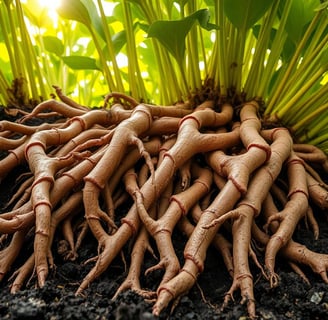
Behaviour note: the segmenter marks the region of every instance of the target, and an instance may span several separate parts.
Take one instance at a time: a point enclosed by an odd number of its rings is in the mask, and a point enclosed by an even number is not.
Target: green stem
[[[287,114],[285,118],[287,123],[291,123],[292,122],[296,123],[300,121],[309,114],[313,112],[319,107],[326,102],[327,98],[328,90],[328,83],[325,85],[323,85],[308,97],[301,103],[300,103],[296,113],[294,114]]]
[[[16,60],[15,56],[13,52],[18,52],[14,49],[17,47],[16,40],[17,42],[17,36],[15,36],[15,32],[16,32],[12,22],[10,20],[12,19],[11,15],[11,11],[9,7],[7,6],[6,5],[7,13],[7,17],[8,17],[13,41],[12,43],[14,47],[12,51],[11,42],[9,38],[9,34],[10,34],[5,24],[5,15],[3,14],[3,10],[0,10],[0,25],[2,32],[2,34],[7,51],[8,52],[9,60],[11,66],[11,70],[14,78],[20,77],[19,76],[18,68],[16,65]]]
[[[327,43],[328,39],[328,33],[322,40],[321,42],[316,44],[316,46],[312,52],[307,54],[307,59],[303,58],[302,61],[298,67],[291,75],[285,87],[282,91],[282,96],[293,95],[293,91],[297,91],[297,88],[302,86],[307,80],[317,69],[322,63],[320,61],[322,58],[322,54],[326,54],[325,47],[328,47]],[[306,50],[307,53],[310,50]]]
[[[10,85],[8,82],[1,69],[0,70],[0,96],[2,96],[1,103],[3,105],[7,105],[10,99],[8,92],[8,87],[9,89]]]
[[[242,87],[242,75],[244,63],[244,56],[246,40],[250,30],[246,30],[242,28],[237,30],[237,44],[235,48],[236,54],[236,60],[235,58],[236,67],[234,68],[233,79],[232,84],[236,91],[237,95],[242,93],[243,88]]]
[[[274,107],[277,103],[277,101],[281,96],[282,92],[284,89],[289,80],[289,78],[292,72],[296,67],[298,61],[299,61],[301,53],[305,45],[313,31],[316,27],[322,11],[318,11],[312,20],[303,37],[298,45],[296,50],[290,62],[289,63],[285,73],[274,92],[272,97],[270,97],[269,102],[265,110],[265,115],[271,114]]]
[[[177,100],[177,98],[180,98],[182,94],[176,75],[177,73],[173,66],[173,64],[167,51],[160,45],[156,39],[152,38],[151,40],[154,50],[154,55],[157,63],[157,67],[159,72],[159,77],[158,81],[159,85],[160,103],[164,105],[170,104]],[[162,18],[162,10],[154,10],[159,7],[159,2],[156,1],[156,7],[154,7],[154,3],[151,0],[149,4],[147,1],[140,1],[139,4],[141,9],[144,14],[147,21],[149,25],[153,22]]]
[[[41,69],[39,64],[28,32],[25,23],[24,16],[20,1],[16,1],[16,8],[18,20],[18,24],[20,28],[21,34],[22,43],[21,47],[24,52],[24,56],[25,60],[30,61],[26,65],[27,74],[29,82],[29,86],[31,90],[32,97],[35,102],[40,102],[40,95],[45,99],[46,95],[46,91],[43,82],[43,78],[41,74]]]
[[[117,90],[121,92],[124,92],[124,87],[123,85],[121,73],[118,66],[116,59],[113,43],[108,26],[106,18],[101,0],[97,0],[98,6],[100,13],[103,28],[106,40],[109,56],[111,60],[113,67]]]
[[[302,119],[296,123],[291,127],[291,130],[295,132],[303,128],[305,128],[310,124],[312,120],[320,116],[320,114],[326,110],[328,110],[328,103],[325,104],[318,108],[313,112],[309,114],[308,114]]]
[[[215,18],[216,24],[221,28],[216,31],[216,45],[218,48],[218,75],[220,90],[220,94],[223,98],[227,96],[228,83],[227,77],[228,69],[227,71],[226,50],[226,42],[227,40],[225,24],[225,19],[223,7],[223,0],[215,1],[215,11],[216,15]]]
[[[321,134],[314,139],[310,140],[307,140],[307,143],[318,146],[320,148],[327,154],[328,152],[328,142],[327,144],[328,138],[328,131],[327,133]]]
[[[202,84],[199,65],[199,48],[202,48],[199,44],[198,33],[197,27],[195,24],[190,31],[187,37],[187,44],[188,60],[190,60],[190,68],[188,65],[188,75],[189,75],[188,79],[192,79],[192,84],[189,84],[191,91],[199,90]],[[187,4],[188,15],[189,15],[197,11],[196,1],[188,1]]]
[[[315,80],[320,78],[320,73],[323,75],[326,70],[327,72],[327,66],[323,66],[321,61],[322,55],[326,53],[322,50],[318,55],[314,57],[312,61],[307,63],[307,68],[303,68],[303,72],[299,73],[296,70],[293,75],[291,75],[289,82],[285,86],[289,89],[284,89],[282,93],[282,97],[275,107],[272,112],[273,114],[278,113],[281,106],[284,106],[289,103],[290,99],[295,99],[295,96],[299,97],[297,103],[301,103],[304,98],[307,92],[304,92],[304,96],[299,96],[299,91],[305,87],[310,88],[309,85],[310,85],[309,80],[313,85]]]
[[[131,57],[134,74],[135,72],[134,76],[136,80],[137,88],[137,92],[138,96],[135,97],[141,99],[146,100],[147,98],[147,94],[144,86],[144,82],[141,75],[139,63],[138,54],[136,49],[136,45],[133,26],[133,20],[131,12],[131,9],[129,1],[124,1],[125,6],[125,13],[127,13],[123,16],[126,18],[127,36],[127,48],[129,55],[128,53],[129,60]]]
[[[300,89],[296,94],[291,97],[290,98],[286,103],[282,103],[277,106],[276,110],[277,110],[276,114],[277,114],[278,119],[283,119],[284,115],[288,112],[292,113],[293,108],[295,108],[295,104],[297,107],[297,103],[299,100],[311,87],[322,75],[324,71],[324,67],[320,67],[317,71]]]
[[[274,37],[268,59],[262,75],[258,75],[260,80],[258,84],[257,97],[266,97],[272,77],[276,70],[287,36],[285,29],[285,27],[289,12],[291,7],[292,1],[288,0],[285,5],[282,11],[283,12],[280,21],[279,26]],[[267,27],[270,31],[268,38],[270,35],[277,12],[279,6],[279,2],[276,2],[276,5],[273,5],[271,11],[272,15]]]
[[[109,68],[107,64],[107,62],[102,49],[99,42],[96,34],[94,30],[93,29],[92,25],[88,26],[87,26],[90,33],[94,42],[96,48],[99,56],[100,62],[102,68],[108,85],[109,91],[116,91],[118,90],[114,82]]]

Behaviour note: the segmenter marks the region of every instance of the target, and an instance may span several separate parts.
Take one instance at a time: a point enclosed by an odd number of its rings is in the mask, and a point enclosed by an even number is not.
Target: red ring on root
[[[242,273],[244,274],[241,274],[235,278],[238,280],[248,278],[253,279],[253,276],[249,273]]]
[[[46,147],[45,146],[42,142],[38,141],[34,141],[36,142],[32,142],[28,144],[25,148],[24,153],[26,159],[28,162],[28,152],[30,148],[30,147],[37,146],[41,146],[44,151]]]
[[[170,153],[166,152],[165,152],[163,156],[163,160],[165,157],[168,157],[172,160],[174,168],[175,171],[176,167],[176,163],[174,158]]]
[[[250,120],[254,120],[259,121],[259,118],[255,117],[247,117],[242,119],[242,123],[244,123],[246,121]]]
[[[86,130],[86,123],[84,119],[78,116],[74,117],[69,120],[69,123],[73,123],[73,121],[78,121],[80,124],[82,131]]]
[[[208,212],[216,216],[217,212],[216,210],[212,209],[206,209],[202,211],[202,214],[206,212]]]
[[[14,155],[16,159],[17,164],[19,164],[20,159],[19,158],[16,153],[15,150],[8,150],[9,153]]]
[[[277,131],[283,130],[289,133],[288,129],[281,127],[276,128],[272,129],[272,131],[270,137],[271,141],[275,140],[274,139],[274,136]]]
[[[40,205],[45,205],[49,207],[51,210],[52,208],[52,204],[47,200],[44,200],[40,201],[34,205],[33,210],[34,212],[36,208]]]
[[[179,129],[180,127],[185,120],[187,120],[191,119],[195,121],[196,121],[198,128],[198,130],[201,126],[200,122],[199,121],[195,116],[191,115],[188,115],[184,117],[179,121],[178,125]]]
[[[304,161],[302,159],[298,158],[293,158],[289,160],[286,162],[287,165],[300,164],[304,166]]]
[[[308,200],[309,195],[308,194],[305,190],[301,189],[296,189],[292,191],[288,194],[287,198],[288,197],[289,198],[293,195],[297,193],[301,193],[305,195]]]
[[[62,144],[61,140],[61,136],[60,132],[58,128],[54,127],[55,128],[51,128],[57,133],[58,137],[58,145],[61,145]]]
[[[40,229],[41,230],[37,230],[36,229],[35,234],[39,234],[44,236],[49,237],[49,232],[45,232],[44,230]]]
[[[160,286],[162,287],[158,288],[157,292],[157,296],[159,296],[160,292],[164,290],[165,291],[169,293],[172,297],[173,298],[175,298],[175,295],[171,290],[164,286]]]
[[[134,113],[138,112],[142,112],[142,113],[147,115],[148,121],[148,128],[150,128],[153,120],[152,118],[152,114],[151,113],[146,106],[141,104],[142,105],[138,105],[133,111],[131,117]]]
[[[100,190],[104,189],[103,188],[94,178],[86,176],[86,177],[83,178],[84,182],[90,182],[94,185]]]
[[[243,202],[241,201],[238,206],[239,208],[241,205],[245,205],[249,207],[253,210],[254,216],[257,217],[259,213],[259,211],[255,206],[248,202]]]
[[[54,182],[54,178],[51,176],[42,176],[44,177],[39,177],[38,179],[34,181],[32,185],[32,189],[38,184],[42,182],[42,181],[46,181],[51,183],[52,185]]]
[[[92,214],[85,214],[84,217],[86,220],[94,220],[101,221],[101,219],[98,215]]]
[[[167,234],[172,235],[172,231],[168,229],[164,228],[160,229],[156,231],[155,231],[153,235],[160,234],[158,233],[164,232],[169,233]]]
[[[192,261],[196,266],[198,269],[198,273],[202,273],[204,269],[204,267],[203,263],[199,262],[192,256],[188,254],[185,254],[184,257],[187,261],[187,259]]]
[[[97,163],[98,162],[93,159],[89,157],[87,157],[83,159],[88,161],[94,166],[97,164]]]
[[[179,273],[184,272],[185,272],[191,276],[194,280],[196,282],[197,281],[197,277],[194,275],[189,271],[184,268],[182,268],[179,272]]]
[[[271,155],[271,148],[268,146],[255,143],[252,143],[248,145],[247,150],[251,149],[249,148],[255,147],[260,149],[264,151],[265,153],[266,151],[266,158],[265,162],[266,162],[270,159]]]
[[[175,197],[177,196],[171,196],[170,199],[170,201],[175,201],[178,205],[181,211],[181,216],[185,216],[186,214],[186,209],[184,205]]]
[[[73,188],[77,186],[78,185],[78,181],[74,178],[74,176],[66,172],[65,172],[61,174],[61,178],[62,176],[66,176],[69,177],[72,181],[73,179],[74,185],[74,187]]]
[[[125,223],[131,228],[133,235],[135,235],[137,231],[134,225],[130,220],[126,218],[122,218],[121,220],[121,224]]]
[[[194,182],[194,183],[198,183],[202,185],[206,188],[207,192],[211,191],[210,190],[210,186],[201,180],[200,179],[196,179]]]
[[[251,101],[244,103],[243,106],[247,106],[248,105],[253,107],[257,110],[255,111],[258,111],[259,107],[258,103],[253,101]]]

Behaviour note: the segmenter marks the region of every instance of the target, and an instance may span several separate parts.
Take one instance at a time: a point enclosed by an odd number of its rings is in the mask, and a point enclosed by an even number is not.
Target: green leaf
[[[116,54],[118,54],[123,46],[126,44],[127,40],[126,34],[126,30],[122,30],[116,33],[112,36],[112,40],[115,53]]]
[[[295,53],[296,47],[293,41],[288,37],[286,41],[285,42],[282,53],[282,59],[284,63],[287,63],[292,58],[294,53]]]
[[[301,39],[304,33],[304,27],[311,21],[315,14],[315,10],[317,9],[320,4],[320,0],[308,0],[306,1],[292,0],[292,4],[286,23],[286,27],[285,27],[290,39],[297,45]]]
[[[214,29],[218,30],[219,28],[218,26],[209,22],[210,18],[210,11],[207,9],[202,9],[197,11],[188,17],[184,18],[187,19],[193,19],[196,21],[198,20],[199,25],[203,28],[209,31]]]
[[[268,49],[271,49],[272,45],[273,42],[276,35],[277,31],[275,28],[271,28],[269,41],[268,45]],[[258,38],[260,33],[261,25],[254,25],[252,28],[253,34],[256,38],[257,40]]]
[[[43,40],[45,47],[46,50],[55,54],[58,56],[61,56],[64,52],[64,45],[61,40],[56,37],[52,36],[43,36]]]
[[[106,41],[106,38],[105,33],[103,27],[102,21],[100,16],[99,16],[97,8],[95,4],[92,0],[81,0],[81,1],[87,10],[89,15],[91,19],[91,23],[96,31],[101,36],[104,41]]]
[[[62,1],[60,6],[57,9],[57,13],[63,18],[80,22],[86,25],[86,26],[90,26],[91,24],[91,19],[87,9],[83,3],[79,0],[70,0],[68,1]]]
[[[207,30],[217,29],[218,27],[216,25],[209,23],[209,10],[205,9],[201,9],[189,16],[180,20],[170,20],[172,21],[159,20],[152,23],[148,31],[148,37],[153,37],[158,39],[162,44],[175,58],[180,64],[185,54],[185,39],[188,33],[191,29],[195,22],[198,21],[199,25]]]
[[[233,25],[237,28],[245,31],[251,28],[265,13],[270,7],[273,4],[274,0],[224,0],[224,11],[226,15]]]
[[[62,58],[65,64],[66,64],[71,68],[75,70],[101,70],[97,65],[96,60],[92,58],[88,57],[80,56],[63,56]]]

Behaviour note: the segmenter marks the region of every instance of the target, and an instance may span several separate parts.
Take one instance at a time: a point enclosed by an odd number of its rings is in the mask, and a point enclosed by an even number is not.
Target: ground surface
[[[130,291],[121,294],[115,301],[110,300],[117,288],[124,278],[125,272],[120,260],[115,261],[105,274],[95,281],[86,292],[86,297],[76,297],[74,293],[81,279],[91,267],[91,265],[83,265],[83,261],[95,254],[97,249],[96,243],[90,237],[85,242],[77,262],[65,262],[56,257],[56,270],[51,273],[45,287],[41,289],[34,288],[35,280],[33,278],[27,288],[15,295],[9,295],[9,283],[5,279],[0,288],[0,319],[47,319],[51,320],[72,319],[149,319],[155,319],[151,313],[151,304],[146,303],[142,298]],[[274,289],[270,289],[268,283],[262,278],[255,277],[255,294],[259,319],[328,319],[328,288],[318,277],[307,270],[307,274],[311,281],[311,287],[305,283],[286,266],[280,261],[277,269],[281,278],[280,285]],[[220,312],[219,307],[224,295],[231,283],[228,275],[224,268],[222,261],[214,249],[210,249],[207,259],[205,271],[200,277],[198,283],[199,287],[196,286],[182,299],[169,318],[169,309],[161,315],[159,319],[184,319],[188,320],[205,319],[246,319],[245,307],[238,304],[239,299],[236,294],[236,303],[231,305],[225,310]],[[316,241],[312,240],[312,234],[307,231],[299,231],[297,238],[308,246],[318,251],[328,250],[328,226],[326,222],[322,227],[320,239]],[[143,286],[150,289],[155,288],[160,280],[160,271],[142,279]],[[175,234],[175,242],[179,242],[178,248],[182,248],[184,239]],[[258,271],[254,268],[254,274],[259,275]]]
[[[11,295],[9,289],[11,281],[6,277],[0,285],[0,319],[45,319],[49,320],[90,319],[119,319],[123,320],[134,319],[157,319],[151,315],[152,305],[146,302],[142,298],[130,291],[120,294],[115,301],[110,300],[126,276],[126,271],[120,258],[117,258],[103,275],[92,283],[86,292],[84,297],[75,297],[75,292],[83,278],[94,264],[83,264],[87,259],[97,254],[97,245],[90,233],[85,240],[79,254],[78,259],[74,262],[63,261],[58,255],[54,255],[56,268],[50,272],[46,286],[41,289],[35,288],[35,278],[31,279],[28,285],[19,294]],[[278,259],[276,269],[280,277],[280,285],[274,289],[270,289],[268,282],[260,276],[259,270],[252,266],[254,278],[257,313],[259,319],[298,319],[303,320],[312,319],[328,319],[328,285],[324,284],[320,278],[307,269],[303,269],[311,282],[311,286],[307,284],[293,272],[285,262]],[[204,272],[199,278],[197,285],[191,290],[187,296],[183,297],[170,316],[170,309],[165,310],[158,319],[183,319],[187,320],[206,319],[246,319],[246,308],[238,303],[240,299],[236,293],[235,303],[231,303],[224,311],[219,311],[225,293],[230,288],[231,280],[218,253],[211,247],[208,253]],[[328,228],[327,215],[323,213],[316,213],[321,227],[319,240],[314,241],[311,231],[300,228],[293,238],[315,251],[328,253]],[[162,272],[157,271],[141,279],[142,287],[151,290],[155,289],[160,281]],[[14,176],[10,175],[0,189],[0,211],[10,194]],[[178,256],[182,259],[184,242],[187,240],[175,232],[173,239]],[[145,269],[156,263],[154,258],[147,256]],[[129,250],[128,246],[124,249],[127,262],[129,262]],[[17,268],[22,261],[18,261],[13,269]]]

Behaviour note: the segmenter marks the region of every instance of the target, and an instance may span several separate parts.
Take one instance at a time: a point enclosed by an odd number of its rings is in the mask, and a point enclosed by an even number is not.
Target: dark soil
[[[224,311],[219,310],[226,291],[230,288],[231,280],[220,256],[213,248],[209,249],[204,272],[199,278],[198,282],[186,296],[182,297],[178,304],[170,314],[170,308],[164,311],[159,318],[152,316],[152,304],[145,302],[143,298],[130,291],[120,294],[115,301],[111,299],[127,274],[121,259],[117,258],[100,278],[96,279],[85,292],[85,297],[76,297],[75,292],[83,278],[92,267],[94,263],[84,264],[87,259],[97,254],[97,244],[90,233],[84,241],[77,260],[73,262],[64,261],[59,255],[54,255],[56,267],[51,271],[45,287],[41,289],[35,287],[36,279],[32,278],[24,290],[14,295],[9,294],[11,280],[6,277],[0,285],[0,319],[45,319],[50,320],[97,319],[183,319],[187,320],[210,319],[247,319],[246,307],[239,304],[240,298],[236,292],[235,302],[230,304]],[[278,259],[276,270],[280,277],[280,283],[278,287],[272,289],[256,267],[252,266],[255,285],[254,289],[257,308],[258,319],[303,319],[328,319],[328,285],[323,283],[320,277],[307,268],[303,269],[312,284],[307,284],[291,270],[286,262]],[[320,223],[320,238],[314,241],[312,232],[301,227],[296,233],[293,239],[304,244],[309,248],[317,252],[328,253],[328,224],[326,214],[317,212],[317,218]],[[144,289],[155,290],[161,279],[161,271],[156,271],[140,280]],[[12,173],[1,186],[0,195],[0,211],[4,203],[9,198],[15,177]],[[176,232],[173,237],[175,247],[182,262],[184,244],[186,239]],[[156,263],[155,259],[147,254],[145,261],[144,270]],[[129,264],[129,249],[127,245],[124,249],[125,258]],[[12,270],[19,267],[26,257],[21,257]],[[26,253],[32,249],[32,243],[26,249]],[[57,252],[55,247],[52,252]]]
[[[94,256],[97,251],[97,245],[90,234],[80,251],[78,261],[74,262],[66,262],[55,256],[56,268],[51,273],[45,287],[41,289],[35,288],[35,279],[32,279],[27,287],[17,294],[13,295],[9,293],[10,280],[5,279],[1,285],[0,300],[0,319],[47,319],[51,320],[82,319],[156,319],[151,312],[151,304],[147,303],[141,297],[130,291],[124,292],[113,302],[111,298],[126,275],[123,265],[119,259],[98,279],[94,281],[85,293],[85,297],[76,297],[74,294],[81,280],[91,268],[92,264],[82,264],[86,259]],[[322,282],[320,278],[307,269],[306,272],[311,282],[310,286],[288,268],[283,262],[279,260],[277,268],[280,278],[280,285],[274,289],[270,289],[267,281],[261,277],[259,271],[253,268],[258,319],[328,319],[328,286]],[[231,284],[231,280],[224,266],[221,258],[214,249],[210,249],[207,256],[205,272],[199,277],[198,285],[193,288],[188,295],[182,298],[172,314],[167,310],[162,313],[159,319],[184,319],[188,320],[205,319],[247,319],[245,307],[238,303],[239,297],[235,296],[236,301],[223,311],[220,311],[220,305],[226,292]],[[319,252],[327,251],[328,245],[328,223],[322,223],[320,240],[314,241],[311,232],[302,230],[298,231],[295,239],[305,244],[310,248]],[[143,288],[155,289],[160,280],[161,272],[156,272],[142,279]],[[174,240],[181,257],[184,240],[180,235],[176,234]],[[152,257],[147,256],[145,268],[155,262]]]

